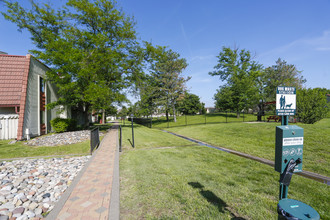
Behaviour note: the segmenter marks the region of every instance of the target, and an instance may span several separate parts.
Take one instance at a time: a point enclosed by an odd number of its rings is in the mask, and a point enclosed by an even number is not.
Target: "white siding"
[[[44,76],[44,75],[47,70],[47,68],[34,59],[32,58],[31,58],[29,74],[28,79],[27,91],[25,109],[24,117],[23,136],[25,139],[26,137],[26,129],[28,128],[31,136],[36,136],[40,134],[40,124],[39,122],[40,118],[39,113],[40,109],[39,102],[40,104],[39,93],[39,75]]]
[[[0,115],[0,140],[4,140],[13,139],[17,138],[18,118],[18,115],[16,114],[12,114],[14,115]]]
[[[23,133],[23,137],[26,138],[26,129],[29,128],[30,134],[31,136],[35,136],[40,135],[40,77],[46,80],[46,71],[48,71],[48,68],[33,58],[31,58],[29,77],[28,80],[26,104],[25,109]],[[50,103],[58,100],[56,87],[49,83],[50,82],[45,81],[45,85],[46,105]],[[59,113],[58,108],[53,108],[55,109],[45,110],[45,115],[46,133],[52,131],[50,121],[55,118],[59,117]],[[65,115],[70,117],[70,111]]]

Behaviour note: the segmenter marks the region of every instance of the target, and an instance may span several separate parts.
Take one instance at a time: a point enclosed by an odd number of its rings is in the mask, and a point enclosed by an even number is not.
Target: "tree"
[[[258,103],[260,96],[257,83],[261,74],[262,66],[256,62],[252,60],[251,53],[245,50],[232,49],[228,47],[223,47],[219,55],[217,56],[218,60],[218,64],[214,67],[215,71],[208,73],[212,76],[219,76],[221,81],[226,81],[226,84],[219,89],[217,94],[215,95],[216,105],[219,108],[224,108],[236,111],[237,113],[237,117],[239,117],[241,111]],[[219,104],[226,104],[223,106],[219,106]]]
[[[292,64],[287,64],[286,60],[281,60],[280,58],[276,61],[276,65],[274,65],[265,69],[263,74],[261,78],[263,85],[264,91],[263,91],[265,99],[265,101],[274,101],[276,96],[276,88],[279,86],[287,86],[294,87],[298,90],[303,88],[303,85],[306,81],[301,74],[303,72],[298,70],[297,70],[296,66]]]
[[[128,114],[128,110],[126,106],[122,106],[122,108],[118,113],[119,117],[123,118],[127,118],[126,117]]]
[[[186,92],[185,93],[183,99],[179,100],[178,103],[178,110],[182,113],[188,115],[193,115],[198,113],[202,113],[203,111],[204,106],[203,103],[200,102],[200,98],[197,95]]]
[[[327,101],[326,95],[329,91],[329,90],[317,88],[313,88],[315,89],[301,89],[297,90],[297,117],[303,122],[309,124],[313,124],[318,121],[327,116],[327,114],[330,110],[330,105]]]
[[[51,67],[51,71],[47,72],[47,79],[57,85],[60,97],[57,102],[52,103],[47,107],[53,107],[57,105],[64,105],[76,107],[85,113],[87,123],[87,113],[90,108],[96,110],[105,109],[115,102],[120,102],[126,99],[122,91],[138,79],[141,72],[140,66],[143,56],[136,40],[133,20],[117,9],[114,1],[104,0],[67,0],[66,6],[59,9],[53,9],[47,4],[39,5],[31,0],[32,10],[27,10],[20,6],[18,2],[11,3],[4,0],[8,9],[6,13],[2,13],[6,19],[16,23],[20,31],[26,29],[32,34],[31,39],[38,49],[30,51],[35,57],[41,60],[47,65]]]
[[[140,106],[144,116],[148,116],[153,114],[157,109],[161,99],[162,98],[159,89],[157,82],[152,76],[148,75],[146,75],[144,80],[141,82],[139,87],[140,93]]]
[[[230,87],[226,86],[223,86],[218,89],[217,88],[217,92],[214,96],[215,104],[216,109],[222,110],[224,111],[231,110],[234,105],[232,97],[233,92]]]
[[[176,105],[178,98],[184,94],[185,90],[185,84],[191,77],[184,78],[181,74],[183,70],[187,67],[187,63],[184,58],[180,58],[179,54],[165,47],[158,46],[154,47],[149,43],[146,43],[147,59],[150,64],[149,71],[150,69],[150,79],[153,83],[153,85],[150,85],[149,91],[156,97],[155,102],[156,100],[158,106],[164,106],[165,108],[167,119],[168,121],[168,115],[171,107],[173,113],[175,123],[176,121]]]

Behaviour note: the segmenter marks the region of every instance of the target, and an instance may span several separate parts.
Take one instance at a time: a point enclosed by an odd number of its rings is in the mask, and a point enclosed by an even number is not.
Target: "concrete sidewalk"
[[[92,157],[70,186],[68,190],[62,195],[60,200],[56,205],[52,212],[48,215],[46,219],[70,220],[77,219],[84,219],[92,220],[96,219],[113,220],[119,219],[119,163],[118,140],[118,125],[115,124],[103,139],[98,149],[94,152]]]

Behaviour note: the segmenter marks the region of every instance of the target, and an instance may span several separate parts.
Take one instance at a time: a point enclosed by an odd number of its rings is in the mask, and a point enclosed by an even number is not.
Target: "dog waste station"
[[[296,89],[293,87],[277,87],[276,94],[276,113],[278,116],[282,116],[281,125],[276,127],[275,156],[275,171],[280,172],[279,202],[277,206],[278,215],[278,219],[300,220],[316,220],[320,219],[318,212],[308,205],[300,201],[287,198],[288,190],[293,173],[302,172],[303,158],[303,151],[304,131],[301,127],[294,125],[288,125],[288,117],[296,114]]]

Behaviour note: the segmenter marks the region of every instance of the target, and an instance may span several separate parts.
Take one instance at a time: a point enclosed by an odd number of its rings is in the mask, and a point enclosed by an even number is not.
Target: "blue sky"
[[[184,76],[193,76],[187,85],[191,93],[198,95],[208,108],[214,105],[213,97],[218,87],[224,84],[219,78],[209,76],[208,72],[212,71],[217,62],[217,56],[223,46],[237,47],[251,51],[254,55],[256,61],[266,67],[273,65],[278,58],[282,58],[290,64],[295,64],[307,80],[305,86],[309,88],[322,87],[330,89],[330,0],[309,1],[305,0],[229,0],[165,0],[118,0],[118,5],[122,7],[126,14],[134,17],[137,23],[136,29],[141,40],[151,41],[157,45],[166,46],[179,53],[181,57],[186,58],[189,65],[184,72]],[[0,17],[0,51],[4,51],[10,54],[21,55],[27,54],[28,50],[33,48],[27,32],[17,32],[16,26]],[[29,3],[29,0],[24,0],[19,2]],[[63,0],[58,0],[57,2],[66,2]]]

